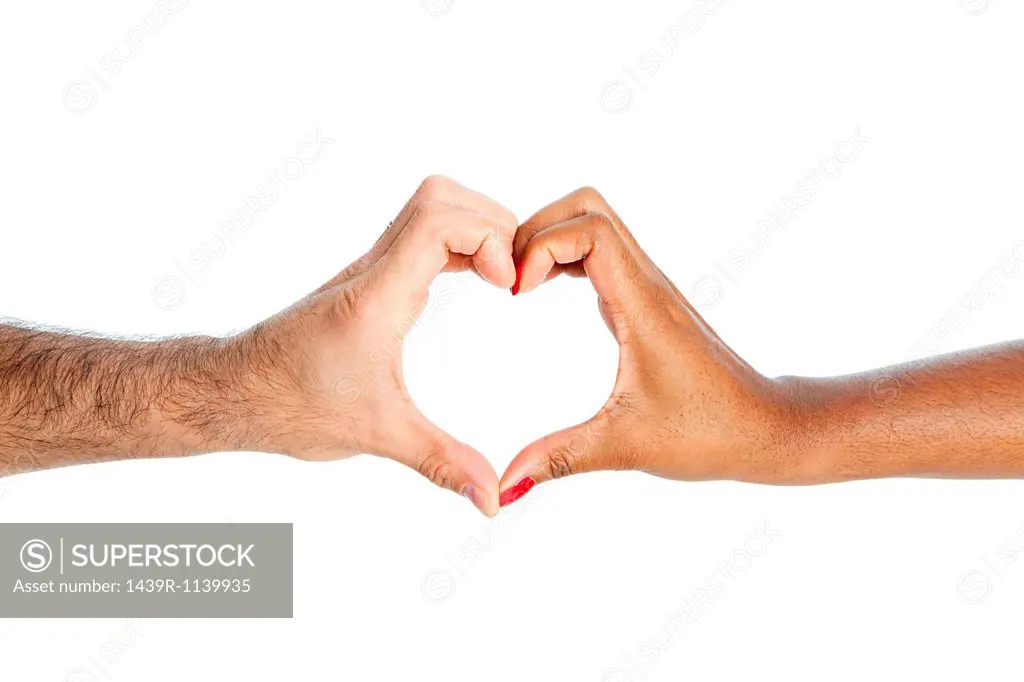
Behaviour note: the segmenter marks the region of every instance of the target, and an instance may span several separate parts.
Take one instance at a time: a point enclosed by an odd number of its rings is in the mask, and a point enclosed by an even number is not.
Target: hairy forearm
[[[219,450],[240,449],[252,440],[251,419],[252,405],[240,397],[239,387],[246,382],[236,345],[222,339],[195,337],[149,342],[112,340],[0,325],[0,475],[73,464],[129,458],[181,456]]]
[[[1016,342],[948,355],[859,375],[826,379],[781,378],[779,382],[793,407],[794,427],[790,445],[795,466],[791,482],[808,483],[897,476],[981,478],[1024,477],[1024,343]]]

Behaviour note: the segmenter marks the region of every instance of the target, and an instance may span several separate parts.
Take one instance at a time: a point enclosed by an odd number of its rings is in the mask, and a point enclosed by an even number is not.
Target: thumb
[[[438,486],[455,492],[466,497],[486,516],[494,516],[498,510],[497,476],[493,467],[479,451],[459,441],[432,423],[413,407],[413,414],[403,422],[404,426],[393,430],[389,438],[389,443],[381,454],[409,466]]]
[[[587,422],[546,436],[530,444],[515,457],[504,473],[499,484],[501,507],[511,504],[527,493],[535,484],[580,473],[610,469],[622,469],[625,460],[612,444],[606,418],[603,412]]]

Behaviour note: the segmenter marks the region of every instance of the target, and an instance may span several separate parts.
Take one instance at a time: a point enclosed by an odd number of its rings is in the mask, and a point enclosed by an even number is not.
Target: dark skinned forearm
[[[792,482],[823,482],[896,476],[968,478],[999,478],[1024,477],[1024,342],[1013,342],[941,356],[854,376],[822,379],[787,378],[778,380],[797,407],[793,446],[797,465]]]

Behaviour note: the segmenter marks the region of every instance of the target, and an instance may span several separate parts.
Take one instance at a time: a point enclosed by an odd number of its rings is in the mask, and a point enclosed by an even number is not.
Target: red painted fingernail
[[[520,284],[523,268],[523,263],[521,260],[516,266],[516,279],[514,284],[511,290],[511,294],[514,296],[518,294],[520,289]]]
[[[502,508],[515,502],[523,497],[536,485],[536,481],[530,477],[526,477],[514,486],[504,491],[500,496],[499,503]]]

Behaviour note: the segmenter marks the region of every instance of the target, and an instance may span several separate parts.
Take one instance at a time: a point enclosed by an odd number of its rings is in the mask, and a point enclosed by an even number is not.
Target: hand
[[[146,342],[52,332],[19,325],[0,325],[0,476],[53,467],[133,458],[186,456],[218,451],[265,450],[311,460],[335,459],[363,451],[389,457],[415,468],[437,483],[468,496],[486,515],[523,494],[536,481],[597,469],[637,469],[672,478],[693,480],[719,478],[778,483],[815,483],[891,476],[1024,477],[1024,405],[1019,388],[1024,378],[1024,342],[1007,343],[845,377],[765,379],[723,343],[644,253],[616,215],[594,190],[581,190],[539,212],[515,232],[515,216],[497,204],[446,179],[429,178],[369,253],[297,305],[238,336],[226,339],[196,336]],[[516,457],[498,484],[493,468],[478,452],[445,434],[418,412],[403,385],[401,343],[426,301],[429,284],[439,272],[470,268],[499,286],[528,291],[561,272],[589,277],[597,290],[600,311],[620,345],[619,372],[613,395],[594,419],[534,442]],[[520,276],[513,273],[513,233]]]
[[[588,276],[597,290],[599,309],[620,347],[618,377],[611,398],[595,417],[580,425],[547,436],[526,447],[514,459],[501,479],[502,505],[514,501],[536,483],[582,472],[609,469],[635,469],[674,479],[699,480],[728,478],[765,481],[780,480],[792,464],[782,453],[792,421],[784,387],[758,374],[719,339],[667,278],[646,255],[612,209],[594,189],[581,189],[539,211],[518,229],[513,246],[520,273],[513,293],[527,292],[559,273]]]
[[[493,515],[498,510],[497,477],[492,465],[477,451],[459,442],[430,422],[414,405],[403,382],[401,343],[427,302],[429,285],[438,273],[474,268],[484,279],[507,289],[516,279],[510,249],[518,220],[503,206],[446,178],[428,177],[371,250],[314,293],[287,310],[237,338],[233,351],[241,360],[244,392],[256,409],[250,428],[256,448],[282,452],[304,460],[331,460],[362,452],[385,456],[412,467],[438,485],[467,496],[484,514]]]

